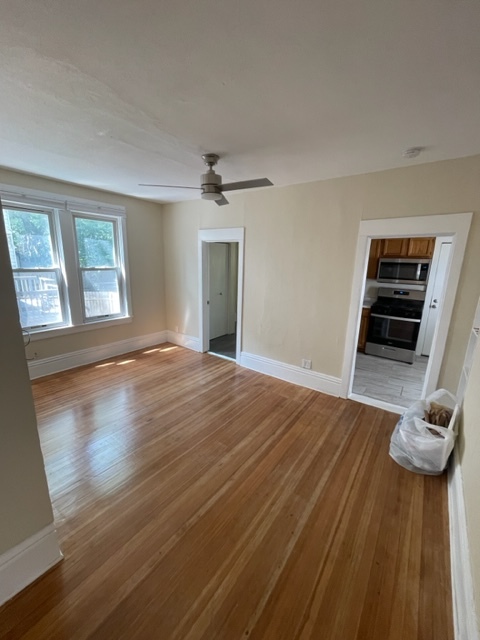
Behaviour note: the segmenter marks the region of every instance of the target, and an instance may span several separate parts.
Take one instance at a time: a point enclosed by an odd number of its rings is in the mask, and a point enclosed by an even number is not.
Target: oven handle
[[[415,323],[420,323],[422,319],[417,319],[405,318],[379,314],[371,313],[371,317],[375,317],[387,319],[397,320]]]

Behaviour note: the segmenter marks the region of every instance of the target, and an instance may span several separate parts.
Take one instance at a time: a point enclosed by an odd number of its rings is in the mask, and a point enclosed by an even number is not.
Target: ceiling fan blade
[[[190,189],[201,190],[201,187],[184,186],[174,185],[155,184],[151,184],[139,183],[138,187],[139,186],[158,187],[167,188],[186,189]]]
[[[222,194],[222,198],[218,200],[215,201],[217,205],[219,205],[220,206],[229,204],[229,202]]]
[[[258,187],[273,186],[273,184],[270,180],[266,178],[258,179],[237,182],[227,183],[219,186],[221,191],[229,191],[236,190],[253,188]]]

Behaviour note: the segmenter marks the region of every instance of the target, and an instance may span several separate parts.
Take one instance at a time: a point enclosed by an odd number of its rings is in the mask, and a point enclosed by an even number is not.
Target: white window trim
[[[74,233],[75,249],[75,266],[78,278],[78,282],[80,293],[83,323],[89,324],[101,321],[123,318],[128,314],[128,302],[126,294],[126,274],[123,268],[125,258],[123,249],[125,232],[121,220],[118,216],[94,213],[83,211],[69,210],[72,220],[71,224]],[[106,316],[99,316],[87,317],[85,306],[85,294],[82,279],[82,274],[86,269],[81,267],[79,261],[79,256],[78,241],[75,223],[75,218],[90,218],[94,220],[106,221],[114,223],[114,246],[116,266],[109,268],[117,273],[117,278],[120,302],[120,312],[116,314],[110,314]]]
[[[48,219],[48,224],[53,258],[56,266],[50,267],[29,268],[19,267],[12,267],[13,274],[30,274],[50,272],[54,274],[58,289],[58,294],[62,316],[61,322],[50,323],[47,325],[34,325],[24,328],[24,330],[33,333],[47,330],[51,331],[71,325],[70,316],[68,294],[62,260],[60,236],[60,231],[58,223],[58,214],[56,209],[50,206],[39,206],[38,203],[33,204],[25,202],[19,203],[12,200],[5,201],[2,198],[3,210],[7,210],[37,214],[46,215]]]
[[[27,330],[32,341],[123,324],[132,322],[132,312],[126,228],[126,212],[125,207],[84,199],[69,199],[58,194],[26,188],[19,188],[0,183],[0,197],[5,208],[16,206],[22,209],[34,209],[52,212],[52,221],[56,238],[56,248],[64,281],[65,324]],[[80,276],[73,218],[75,214],[103,219],[116,219],[118,226],[118,236],[115,240],[122,272],[122,288],[121,295],[122,315],[110,316],[106,318],[85,318],[83,311],[82,293],[79,280]]]

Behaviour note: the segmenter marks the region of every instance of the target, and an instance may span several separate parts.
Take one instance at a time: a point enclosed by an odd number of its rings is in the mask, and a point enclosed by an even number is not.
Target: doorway
[[[406,239],[379,239],[371,242],[365,285],[360,332],[356,355],[352,390],[354,394],[387,402],[406,408],[421,397],[434,334],[439,316],[439,307],[445,291],[452,237],[413,237]],[[393,284],[381,281],[391,269],[405,272],[405,277],[419,269],[425,274],[423,282],[413,281]],[[382,274],[377,275],[379,262],[383,263]]]
[[[209,318],[209,352],[218,355],[235,360],[236,356],[237,295],[238,277],[238,243],[215,243],[208,243],[208,296]]]
[[[389,400],[380,400],[364,396],[354,392],[353,387],[358,339],[364,299],[366,291],[366,277],[371,240],[385,238],[403,238],[435,236],[441,244],[443,238],[450,240],[450,254],[445,279],[445,293],[438,303],[438,319],[433,333],[430,353],[426,367],[420,397],[427,395],[436,389],[444,353],[446,340],[472,215],[471,213],[363,221],[360,225],[350,309],[347,337],[342,374],[342,395],[362,402],[402,413],[406,408]]]
[[[199,230],[199,297],[200,351],[208,352],[240,363],[242,333],[244,228]]]

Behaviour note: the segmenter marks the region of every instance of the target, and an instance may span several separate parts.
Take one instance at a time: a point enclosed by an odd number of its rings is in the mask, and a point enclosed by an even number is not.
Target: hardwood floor
[[[151,349],[33,382],[41,439],[64,561],[0,609],[0,638],[64,640],[79,639],[232,640],[453,640],[446,478],[415,475],[396,465],[388,456],[389,437],[398,417],[372,407],[331,397],[243,369],[231,362],[169,345]]]

